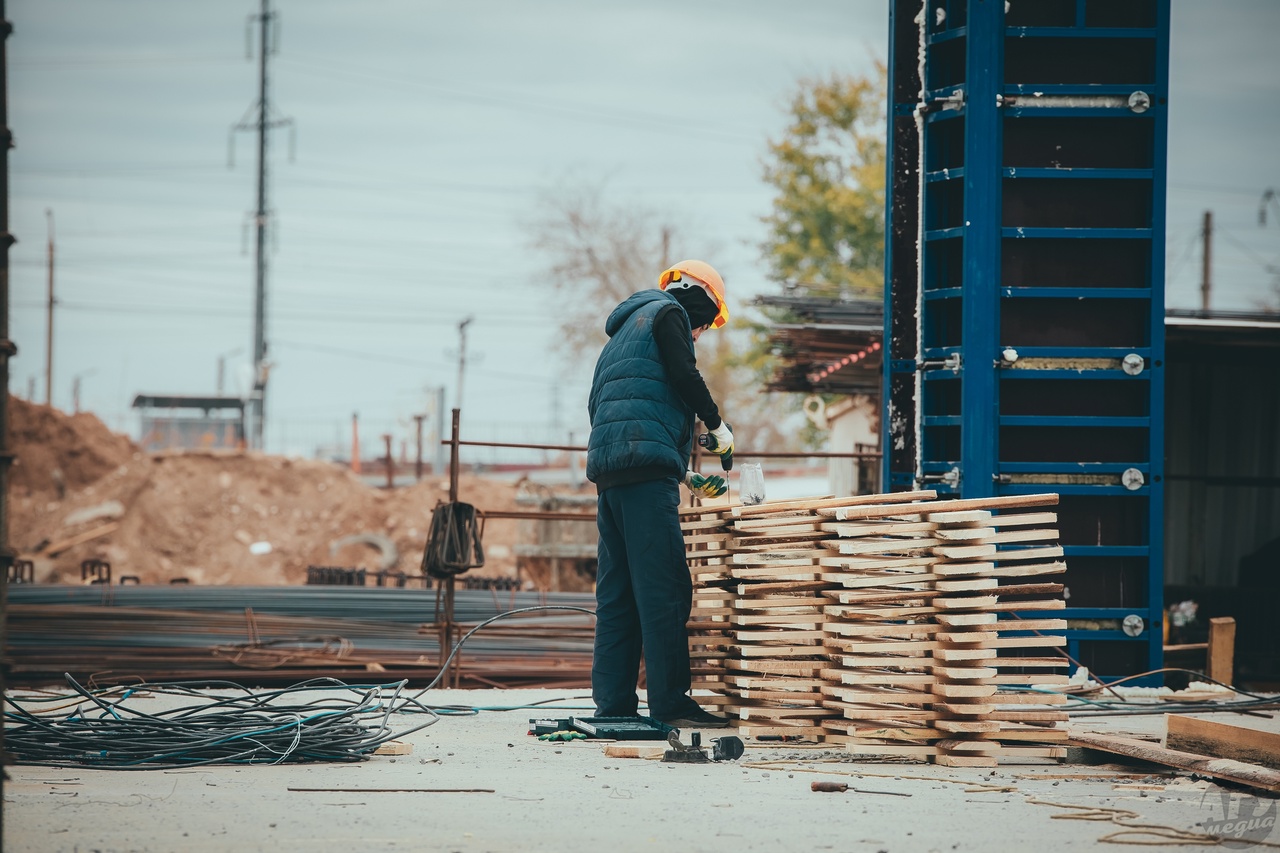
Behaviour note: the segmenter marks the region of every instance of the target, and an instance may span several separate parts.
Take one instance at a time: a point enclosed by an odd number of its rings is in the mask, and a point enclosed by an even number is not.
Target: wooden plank
[[[941,544],[940,540],[928,538],[899,538],[895,539],[881,538],[879,539],[846,539],[826,540],[822,542],[823,546],[842,555],[887,555],[900,554],[910,556],[925,556],[931,553],[930,549]],[[992,554],[995,550],[995,546],[990,546]]]
[[[993,515],[987,524],[992,527],[1029,526],[1034,525],[1039,526],[1056,524],[1058,516],[1053,512],[1030,512],[1028,513],[1018,513]]]
[[[392,740],[383,743],[374,750],[374,755],[407,755],[412,754],[413,749],[413,745],[408,742],[397,740]]]
[[[1042,611],[1060,609],[1065,609],[1065,601],[1061,599],[1049,599],[1045,600],[1023,601],[1002,601],[989,608],[991,611],[1008,612],[1021,612]]]
[[[983,630],[991,630],[985,626],[997,624],[998,617],[992,613],[942,613],[937,615],[936,620],[940,625],[949,627],[983,625]]]
[[[820,522],[813,517],[808,515],[789,518],[781,518],[759,519],[735,522],[732,529],[739,534],[749,534],[753,536],[771,536],[784,535],[789,533],[818,531]]]
[[[915,688],[931,685],[934,679],[932,675],[927,673],[901,673],[873,670],[851,670],[842,673],[841,683],[845,685],[868,685],[909,686]]]
[[[814,571],[805,571],[805,566],[801,565],[781,566],[774,565],[765,567],[732,567],[729,573],[732,578],[742,580],[802,581],[812,581],[818,573]]]
[[[1207,673],[1209,678],[1228,685],[1233,684],[1233,667],[1236,626],[1235,620],[1230,617],[1216,617],[1210,619],[1207,649]]]
[[[934,624],[913,624],[901,623],[879,624],[835,623],[826,623],[825,629],[845,636],[890,637],[903,637],[907,638],[926,637],[938,632],[941,626]]]
[[[1054,546],[1050,547],[1034,547],[1010,549],[1001,549],[996,556],[996,562],[1005,563],[1010,561],[1037,560],[1062,557],[1064,552],[1061,546]]]
[[[991,595],[983,596],[955,597],[938,597],[933,600],[933,605],[940,610],[986,610],[995,606],[998,602],[997,596]]]
[[[1245,763],[1231,758],[1217,758],[1163,747],[1157,744],[1130,738],[1073,730],[1069,741],[1071,745],[1086,747],[1163,765],[1280,794],[1280,771]]]
[[[806,550],[749,552],[745,553],[734,553],[731,560],[732,565],[763,567],[816,565],[817,558],[827,555],[828,551],[822,548]]]
[[[732,509],[741,504],[729,503],[721,503],[717,505],[702,505],[681,507],[678,511],[680,516],[685,517],[728,515]]]
[[[982,577],[993,576],[996,570],[995,563],[988,561],[965,561],[949,562],[941,560],[930,569],[940,577],[952,578],[957,577]]]
[[[109,522],[75,535],[46,545],[37,552],[43,556],[55,557],[75,546],[109,535],[117,530],[120,526],[118,522]]]
[[[778,720],[790,718],[808,718],[828,716],[832,713],[828,709],[821,707],[780,707],[737,705],[728,705],[725,710],[736,715],[743,720],[757,719],[772,720]]]
[[[790,629],[768,630],[733,630],[733,635],[741,644],[745,643],[778,641],[794,645],[803,640],[813,640],[815,648],[825,637],[825,633],[821,630]],[[812,649],[809,654],[822,653],[821,647]]]
[[[999,578],[1006,577],[1018,577],[1048,574],[1064,573],[1066,569],[1066,562],[1058,561],[1025,565],[1003,565],[996,568],[989,573],[991,577]]]
[[[885,573],[868,576],[859,576],[851,574],[839,574],[823,572],[822,578],[833,583],[839,584],[845,589],[857,589],[883,587],[908,584],[923,584],[936,580],[939,576],[931,573],[923,572],[901,572]]]
[[[936,749],[931,745],[881,744],[873,744],[850,742],[843,745],[844,750],[854,755],[884,755],[906,757],[928,758],[936,756]]]
[[[848,497],[840,497],[768,502],[752,506],[740,506],[732,509],[734,517],[747,517],[766,514],[779,511],[814,510],[825,508],[852,507],[867,505],[893,504],[936,499],[937,493],[933,490],[916,491]]]
[[[1167,748],[1221,758],[1227,758],[1280,771],[1280,733],[1265,731],[1182,715],[1171,714],[1166,716],[1166,736],[1162,744]]]
[[[786,581],[769,583],[743,584],[736,584],[736,593],[743,597],[804,591],[817,591],[825,589],[830,585],[820,580],[808,580],[806,581]]]
[[[810,705],[820,703],[822,698],[821,694],[816,691],[805,692],[793,691],[760,690],[747,688],[737,690],[736,695],[741,699],[748,699],[754,701],[766,701],[805,705]]]
[[[1008,722],[1025,722],[1032,723],[1063,722],[1068,720],[1068,714],[1063,711],[1008,709],[997,709],[990,712],[989,719]]]
[[[901,655],[871,653],[863,655],[834,655],[840,665],[846,668],[891,667],[903,670],[924,670],[930,666],[931,658],[925,651],[912,652],[908,651]],[[909,646],[915,644],[903,643],[898,646]]]
[[[932,554],[951,560],[966,560],[993,556],[998,552],[995,544],[976,544],[974,545],[942,545],[932,548]]]
[[[779,543],[788,544],[829,538],[830,534],[820,530],[790,530],[783,533],[772,535],[744,535],[732,532],[728,534],[735,539],[733,547],[743,550],[756,549],[769,544]]]
[[[930,534],[937,529],[938,525],[928,522],[918,521],[914,522],[889,520],[869,523],[847,522],[824,522],[819,525],[819,530],[828,533],[834,533],[841,538],[859,538],[891,535]]]
[[[979,509],[1001,509],[1053,505],[1059,504],[1059,496],[1055,493],[1040,493],[1042,494],[998,496],[983,498],[938,501],[931,505],[934,513],[941,513]]]
[[[936,636],[938,640],[949,643],[981,643],[982,647],[990,649],[1007,648],[1027,648],[1064,646],[1066,641],[1064,636],[1046,636],[1008,637],[978,640],[967,639],[966,635],[958,633],[941,633]],[[980,632],[984,635],[989,632]]]
[[[817,675],[828,663],[824,661],[770,661],[766,660],[750,661],[730,660],[726,662],[729,669],[734,670],[752,672],[760,674],[773,674],[807,676]]]
[[[799,608],[789,609],[775,613],[754,613],[750,614],[734,613],[729,620],[729,624],[736,626],[769,625],[777,626],[790,625],[815,625],[820,627],[825,622],[820,608],[814,607],[805,607],[802,612],[793,612]]]
[[[933,535],[934,538],[951,542],[959,542],[975,540],[984,540],[997,535],[994,527],[940,527]]]
[[[727,529],[729,524],[727,520],[723,519],[719,519],[684,521],[679,524],[681,531],[712,530],[723,527]]]
[[[1011,530],[999,532],[985,540],[990,543],[997,544],[1003,544],[1029,542],[1056,542],[1059,537],[1059,531],[1055,529],[1031,529],[1027,530]]]
[[[925,518],[935,524],[950,526],[989,526],[988,522],[994,516],[990,512],[982,509],[943,511],[935,510],[926,514]]]
[[[741,689],[754,689],[800,691],[811,691],[820,689],[826,682],[821,679],[803,679],[778,677],[733,675],[727,675],[725,681],[732,686]]]
[[[827,600],[823,597],[816,595],[788,596],[784,595],[760,595],[755,596],[733,596],[731,607],[736,611],[747,610],[753,611],[779,608],[789,609],[812,608],[816,613]]]
[[[851,572],[879,571],[918,568],[922,571],[927,567],[939,562],[939,558],[933,555],[917,557],[877,557],[873,558],[837,556],[827,556],[819,559],[818,564],[823,567],[838,568]]]
[[[970,577],[972,578],[952,579],[940,578],[934,585],[939,592],[962,592],[993,589],[998,586],[998,580],[990,577]]]

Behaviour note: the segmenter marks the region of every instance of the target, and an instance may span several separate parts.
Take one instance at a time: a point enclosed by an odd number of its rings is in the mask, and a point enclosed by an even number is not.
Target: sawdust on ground
[[[394,541],[399,554],[394,570],[418,575],[434,505],[448,497],[448,479],[430,478],[409,487],[385,491],[366,484],[346,468],[324,461],[286,458],[250,452],[208,451],[142,453],[127,437],[113,433],[91,414],[70,415],[10,397],[10,450],[18,456],[10,481],[10,541],[22,557],[35,560],[37,582],[79,582],[82,560],[107,559],[116,577],[131,575],[148,584],[183,578],[198,584],[301,584],[309,565],[379,568],[381,552],[364,543],[331,550],[331,542],[356,534],[380,534]],[[516,520],[494,519],[485,527],[486,566],[470,574],[485,576],[515,576]],[[458,498],[486,511],[516,510],[517,484],[487,477],[462,475]],[[61,550],[58,543],[103,530],[92,539]],[[96,507],[104,513],[67,525],[71,513],[92,516]],[[49,542],[59,553],[48,555]]]

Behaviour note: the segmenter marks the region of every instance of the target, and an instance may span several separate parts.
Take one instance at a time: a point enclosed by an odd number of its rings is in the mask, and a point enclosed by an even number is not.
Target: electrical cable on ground
[[[566,605],[538,605],[507,611],[478,623],[457,641],[430,684],[410,696],[403,695],[407,680],[381,685],[350,685],[329,677],[314,679],[280,689],[256,693],[231,682],[158,682],[91,691],[66,674],[72,693],[45,697],[5,698],[5,746],[19,764],[50,766],[78,765],[121,770],[169,769],[214,764],[276,764],[288,762],[349,762],[363,760],[379,746],[435,724],[445,715],[472,715],[487,709],[463,706],[430,707],[419,700],[438,685],[466,641],[483,628],[505,618],[536,611],[560,610],[595,615],[592,609]],[[198,697],[201,701],[162,712],[145,713],[124,704],[139,693]],[[429,721],[395,732],[390,725],[391,714],[427,713]],[[351,693],[354,697],[328,695],[318,701],[288,702],[317,691]],[[199,688],[229,688],[238,692],[227,698],[211,698]],[[74,703],[75,710],[62,719],[51,716]],[[25,705],[60,703],[36,713]],[[493,710],[515,710],[524,705]]]

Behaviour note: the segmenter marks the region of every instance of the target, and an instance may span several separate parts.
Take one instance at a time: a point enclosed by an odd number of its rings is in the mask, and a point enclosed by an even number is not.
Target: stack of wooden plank
[[[731,523],[733,506],[726,503],[720,506],[683,508],[680,512],[687,559],[694,582],[693,603],[689,624],[691,673],[694,689],[712,692],[711,696],[698,696],[702,705],[721,706],[728,704],[726,666],[732,642],[731,622],[733,592],[729,575],[729,544],[733,537]]]
[[[1001,759],[1061,756],[1063,714],[1051,707],[1065,698],[1035,688],[1066,680],[1055,671],[1068,662],[1043,651],[1063,644],[1064,620],[1040,618],[1037,612],[1063,608],[1061,584],[1029,582],[1036,576],[1064,572],[1053,513],[1026,510],[1058,502],[1055,494],[937,502],[932,491],[693,509],[685,517],[687,547],[695,584],[695,625],[714,624],[721,703],[749,736],[791,734],[842,743],[852,752],[928,758],[944,764],[988,766]]]

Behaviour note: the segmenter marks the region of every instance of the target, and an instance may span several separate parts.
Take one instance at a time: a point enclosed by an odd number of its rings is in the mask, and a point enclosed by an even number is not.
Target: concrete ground
[[[969,851],[1090,850],[1124,826],[1103,820],[1062,819],[1079,810],[1048,805],[1129,810],[1128,822],[1195,831],[1241,817],[1271,818],[1270,830],[1254,829],[1231,846],[1244,847],[1263,837],[1280,842],[1273,823],[1278,802],[1219,787],[1207,781],[1109,765],[1004,766],[993,770],[947,768],[915,763],[855,763],[831,747],[751,746],[741,761],[692,766],[606,757],[599,742],[544,743],[526,735],[530,716],[590,715],[589,703],[581,696],[554,704],[574,710],[517,710],[448,717],[406,738],[413,754],[375,757],[357,764],[204,767],[179,770],[130,771],[15,766],[4,786],[4,850],[13,853],[64,851],[578,851]],[[429,694],[432,704],[508,706],[571,696],[564,691],[439,691]],[[1136,732],[1158,728],[1160,717],[1089,720],[1090,729]],[[841,781],[880,793],[813,793],[814,780]],[[156,697],[133,700],[145,711],[190,701]],[[1217,715],[1218,719],[1277,728],[1277,720]],[[396,716],[397,729],[418,725],[423,716]],[[438,789],[492,789],[492,793],[442,792]],[[434,789],[438,791],[373,792],[369,789]],[[310,793],[291,788],[336,789]]]

